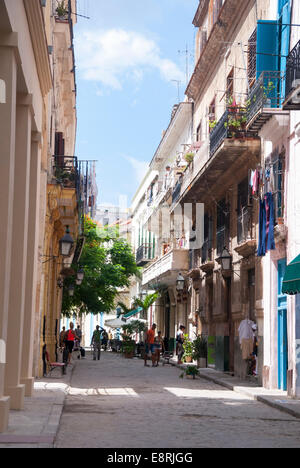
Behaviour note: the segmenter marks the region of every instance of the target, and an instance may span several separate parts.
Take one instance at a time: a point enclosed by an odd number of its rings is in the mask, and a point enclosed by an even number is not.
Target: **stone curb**
[[[262,387],[246,386],[247,382],[240,381],[240,385],[236,385],[236,384],[227,380],[212,375],[208,375],[199,369],[199,378],[205,379],[230,390],[244,395],[269,406],[282,412],[284,412],[300,420],[300,400],[298,400],[279,395],[264,395],[260,393],[268,391]],[[170,361],[170,364],[180,369],[184,369],[188,364],[178,364],[174,361]]]

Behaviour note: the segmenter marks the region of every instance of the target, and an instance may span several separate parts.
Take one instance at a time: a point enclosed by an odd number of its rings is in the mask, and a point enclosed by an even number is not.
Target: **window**
[[[196,141],[199,142],[201,141],[202,135],[202,127],[201,123],[200,123],[197,128],[196,135]]]
[[[214,98],[209,107],[209,124],[210,122],[209,129],[210,133],[213,128],[213,125],[210,125],[216,121],[216,99]]]
[[[217,211],[217,231],[216,235],[217,245],[217,255],[221,255],[223,251],[224,247],[229,248],[230,213],[228,204],[227,204],[225,199],[218,202]]]
[[[227,104],[231,104],[231,100],[233,99],[234,89],[234,68],[232,68],[228,76],[227,75],[226,88],[226,102]]]
[[[257,29],[255,29],[248,41],[248,62],[247,71],[248,81],[251,87],[253,85],[256,79],[256,64],[257,60],[256,56],[257,48]]]
[[[272,157],[273,168],[274,180],[274,188],[273,192],[274,202],[275,216],[275,220],[278,224],[279,219],[284,217],[284,173],[285,159],[285,155],[284,151],[280,154],[276,153]]]
[[[213,223],[213,219],[207,214],[205,214],[204,219],[204,242],[203,242],[201,258],[202,263],[204,263],[210,260],[212,260],[212,241]]]
[[[255,302],[256,304],[255,295],[255,268],[253,269],[248,270],[248,293],[249,313],[249,319],[255,321],[256,321],[256,317]]]
[[[245,242],[249,238],[251,238],[251,213],[252,215],[249,196],[249,187],[248,178],[245,178],[238,186],[237,212],[237,238],[239,243]]]

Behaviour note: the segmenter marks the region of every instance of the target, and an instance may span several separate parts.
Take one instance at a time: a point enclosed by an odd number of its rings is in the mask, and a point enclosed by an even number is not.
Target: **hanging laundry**
[[[254,174],[252,180],[252,195],[257,195],[259,190],[260,177],[260,173],[258,169],[257,168],[254,172]]]
[[[260,202],[259,219],[259,242],[257,255],[260,257],[265,255],[269,250],[275,250],[274,227],[275,223],[274,214],[274,207],[273,194],[268,191]]]

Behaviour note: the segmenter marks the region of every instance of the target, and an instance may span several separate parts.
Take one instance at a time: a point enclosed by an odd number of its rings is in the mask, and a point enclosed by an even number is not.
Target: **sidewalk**
[[[300,419],[300,399],[293,399],[288,396],[286,391],[276,390],[269,390],[258,386],[254,383],[246,380],[242,380],[229,374],[214,370],[209,368],[199,369],[199,377],[213,382],[230,390],[243,394],[247,396],[293,416]],[[190,364],[185,364],[177,365],[177,359],[172,358],[169,363],[179,368],[185,368]]]
[[[9,427],[7,433],[0,433],[0,448],[54,448],[55,439],[58,430],[66,396],[68,392],[74,366],[68,369],[67,375],[62,376],[59,370],[53,372],[53,377],[37,379],[34,385],[34,392],[33,396],[25,399],[24,411],[10,411],[9,420]]]

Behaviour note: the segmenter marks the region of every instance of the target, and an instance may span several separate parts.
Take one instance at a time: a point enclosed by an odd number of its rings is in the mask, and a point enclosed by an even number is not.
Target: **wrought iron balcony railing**
[[[286,68],[285,94],[286,101],[283,109],[296,110],[300,109],[300,95],[295,91],[299,90],[300,93],[300,40],[289,54],[287,59]]]
[[[72,188],[78,190],[79,179],[78,170],[78,162],[77,157],[65,156],[56,155],[52,157],[53,163],[53,172],[52,170],[53,175],[57,181],[59,183],[65,188]]]
[[[278,109],[282,109],[283,100],[284,78],[284,74],[279,71],[271,71],[269,72],[262,72],[249,93],[247,101],[247,130],[256,134]]]
[[[173,204],[177,202],[178,201],[180,197],[182,184],[183,180],[183,177],[181,177],[177,182],[174,188],[172,195],[172,202]]]
[[[247,136],[246,130],[247,114],[245,107],[237,106],[229,106],[224,113],[221,118],[216,125],[212,130],[210,134],[210,156],[211,158],[224,141],[225,139],[230,138],[241,138]]]
[[[151,244],[143,244],[137,249],[136,254],[136,263],[138,266],[142,266],[146,264],[152,260],[153,258],[153,248]]]

